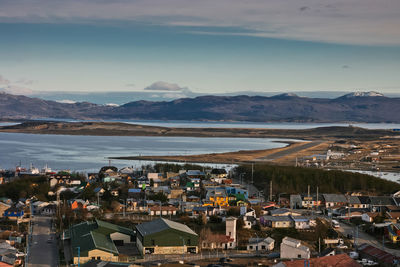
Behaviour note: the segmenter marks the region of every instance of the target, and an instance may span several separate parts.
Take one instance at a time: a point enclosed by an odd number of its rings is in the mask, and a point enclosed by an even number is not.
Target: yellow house
[[[206,195],[206,199],[208,202],[209,203],[202,205],[205,206],[229,206],[229,198],[226,193],[225,190],[217,189],[211,189],[209,190],[208,190]]]

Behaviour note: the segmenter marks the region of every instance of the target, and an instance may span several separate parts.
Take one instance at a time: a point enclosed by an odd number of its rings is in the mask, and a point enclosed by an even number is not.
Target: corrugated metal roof
[[[187,226],[183,224],[168,220],[163,218],[159,218],[159,219],[144,223],[136,226],[137,231],[139,231],[142,236],[144,236],[160,232],[169,229],[173,229],[190,234],[198,236],[197,235],[197,234]]]

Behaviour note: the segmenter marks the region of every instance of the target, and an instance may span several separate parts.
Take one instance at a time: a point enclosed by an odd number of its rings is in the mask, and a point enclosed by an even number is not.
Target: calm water
[[[283,141],[283,139],[237,138],[209,138],[175,137],[157,137],[83,136],[53,135],[44,135],[9,133],[0,133],[0,167],[5,168],[14,168],[21,161],[22,165],[27,167],[31,162],[35,167],[42,168],[45,164],[54,169],[60,169],[83,170],[89,171],[96,170],[108,163],[107,157],[120,156],[155,155],[185,155],[207,153],[217,153],[242,150],[265,149],[276,148],[285,146],[285,144],[277,141]],[[132,161],[121,161],[113,160],[112,164],[118,167],[129,166],[135,166],[139,167],[144,162]]]

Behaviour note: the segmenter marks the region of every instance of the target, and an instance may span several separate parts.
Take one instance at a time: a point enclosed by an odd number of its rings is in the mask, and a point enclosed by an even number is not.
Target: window
[[[95,260],[95,257],[91,257],[92,260]]]
[[[302,255],[298,254],[298,258],[301,258],[301,256]]]
[[[253,246],[249,246],[250,249],[253,249]]]
[[[264,250],[267,248],[265,247],[267,246],[263,245],[260,247]]]
[[[101,260],[101,257],[99,256],[98,255],[97,260]]]

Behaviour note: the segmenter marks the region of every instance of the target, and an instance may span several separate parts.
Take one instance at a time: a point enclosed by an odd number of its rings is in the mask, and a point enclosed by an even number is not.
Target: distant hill
[[[189,120],[238,121],[272,122],[375,122],[400,123],[400,98],[390,98],[375,92],[356,92],[333,99],[300,97],[294,94],[283,94],[269,97],[240,95],[236,96],[203,96],[192,98],[184,98],[171,101],[138,101],[130,102],[120,106],[109,106],[83,102],[69,104],[43,100],[38,98],[31,98],[24,96],[17,96],[4,93],[0,94],[0,118],[24,118],[28,119],[43,118],[101,119]]]

